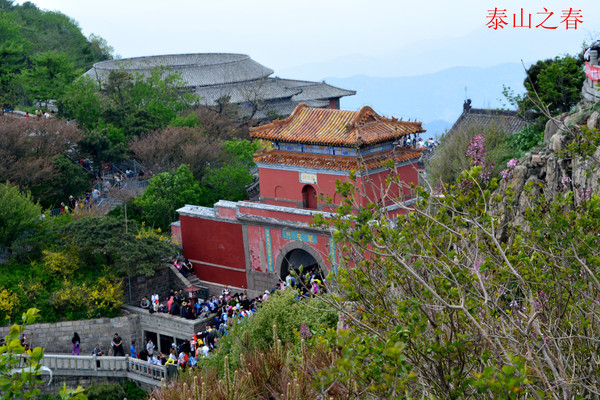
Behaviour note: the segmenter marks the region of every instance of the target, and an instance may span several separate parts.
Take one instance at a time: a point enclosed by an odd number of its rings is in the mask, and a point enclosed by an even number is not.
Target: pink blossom
[[[561,179],[561,183],[564,185],[572,182],[572,181],[568,176],[567,178],[566,176]]]
[[[466,154],[471,160],[471,164],[474,166],[484,166],[487,155],[487,151],[484,146],[485,140],[485,134],[479,134],[472,139],[467,149]]]

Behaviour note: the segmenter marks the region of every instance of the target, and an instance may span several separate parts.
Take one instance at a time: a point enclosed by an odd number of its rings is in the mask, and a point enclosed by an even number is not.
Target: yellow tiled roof
[[[352,111],[331,109],[311,108],[305,104],[300,104],[289,117],[283,120],[277,120],[262,126],[251,128],[250,133],[252,138],[263,139],[273,141],[325,145],[361,147],[397,139],[410,134],[424,132],[421,122],[409,122],[386,118],[379,115],[371,108],[366,106],[359,111]]]
[[[274,150],[256,154],[253,160],[257,163],[278,164],[299,167],[340,170],[346,171],[353,170],[368,170],[382,167],[384,161],[392,159],[397,163],[418,159],[421,155],[421,151],[416,149],[406,149],[402,148],[386,152],[379,153],[366,157],[362,159],[355,157],[307,154],[293,152]]]

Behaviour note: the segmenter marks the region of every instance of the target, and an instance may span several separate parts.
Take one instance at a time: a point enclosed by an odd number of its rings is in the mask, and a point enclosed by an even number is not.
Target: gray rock
[[[548,120],[545,127],[544,136],[544,141],[549,141],[552,136],[557,133],[567,115],[568,114],[564,113],[555,118]]]
[[[550,144],[549,146],[552,151],[556,152],[560,151],[564,148],[563,141],[565,137],[562,133],[555,133],[550,139]]]
[[[600,129],[600,110],[595,110],[590,116],[587,120],[586,126],[591,129],[593,128]]]

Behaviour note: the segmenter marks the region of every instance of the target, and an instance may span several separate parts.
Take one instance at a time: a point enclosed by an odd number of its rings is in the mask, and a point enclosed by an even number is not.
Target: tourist
[[[95,348],[93,349],[92,354],[93,355],[97,357],[102,356],[103,354],[103,353],[100,349],[99,344],[96,344]],[[96,361],[97,368],[100,368],[100,362],[101,361],[97,360]]]
[[[155,347],[155,346],[151,339],[148,339],[147,345],[146,346],[146,350],[148,354],[149,357],[152,357],[153,355],[153,351]]]
[[[144,309],[149,310],[150,308],[150,302],[147,297],[148,296],[144,296],[142,300],[141,299],[140,307]]]
[[[136,342],[134,339],[131,343],[130,352],[131,357],[136,358],[138,358],[138,353],[136,347]]]
[[[73,347],[72,351],[72,355],[75,355],[75,352],[76,350],[78,357],[80,353],[80,338],[77,332],[74,332],[74,334],[72,338]]]
[[[94,203],[98,202],[100,195],[100,193],[98,189],[96,188],[94,188],[91,195]]]
[[[187,274],[192,274],[193,272],[193,266],[191,262],[186,258],[184,258],[183,265],[183,269],[186,273]]]
[[[113,348],[113,356],[122,355],[120,356],[125,356],[122,343],[122,339],[118,334],[116,332],[111,342],[111,344]]]

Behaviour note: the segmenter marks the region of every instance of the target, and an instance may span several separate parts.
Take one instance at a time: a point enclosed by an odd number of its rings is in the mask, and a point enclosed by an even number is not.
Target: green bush
[[[121,384],[116,384],[104,383],[100,384],[94,383],[84,391],[89,400],[123,400],[127,395],[125,390]]]
[[[0,183],[0,246],[8,246],[21,234],[26,231],[34,229],[39,221],[41,214],[41,206],[32,200],[30,193],[22,193],[18,187],[14,186],[8,183]]]
[[[490,171],[492,177],[498,176],[500,170],[504,169],[507,161],[512,158],[516,158],[518,153],[510,144],[510,137],[499,125],[490,125],[483,131],[479,126],[471,125],[467,125],[461,129],[453,132],[442,137],[440,143],[432,158],[427,161],[426,167],[428,176],[431,183],[435,186],[441,183],[454,183],[462,171],[470,169],[470,161],[466,154],[467,150],[472,139],[479,134],[484,134],[485,138],[485,147],[487,150],[487,155],[486,164],[492,164]]]
[[[530,124],[525,127],[520,131],[512,135],[509,140],[509,143],[511,147],[520,152],[525,152],[531,149],[541,142],[544,134],[543,130],[539,130],[535,124]]]
[[[224,357],[228,356],[232,367],[237,367],[240,355],[246,351],[254,348],[264,350],[273,344],[273,326],[277,325],[277,335],[283,343],[297,344],[300,338],[298,333],[302,324],[306,325],[311,332],[321,331],[335,326],[338,320],[337,313],[329,308],[325,302],[319,299],[307,298],[298,301],[296,290],[286,290],[282,292],[276,292],[270,296],[269,300],[261,305],[260,309],[251,316],[229,327],[228,334],[219,341],[219,349],[213,357],[203,361],[204,367],[222,372]]]

